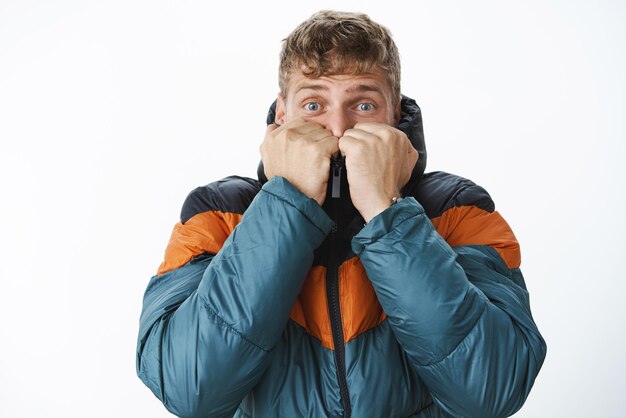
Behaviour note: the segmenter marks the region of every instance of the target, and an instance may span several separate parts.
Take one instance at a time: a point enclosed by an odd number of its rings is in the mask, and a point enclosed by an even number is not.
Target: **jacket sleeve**
[[[256,196],[239,223],[218,253],[201,255],[179,268],[152,278],[145,293],[137,347],[137,374],[172,413],[185,417],[213,417],[232,416],[240,402],[261,377],[268,363],[268,354],[281,335],[288,319],[290,310],[313,260],[313,252],[330,230],[332,223],[317,203],[302,194],[282,178],[276,177],[267,183]]]
[[[440,408],[454,416],[487,418],[510,416],[522,406],[542,365],[546,352],[546,346],[532,318],[528,297],[519,268],[508,268],[497,250],[487,245],[465,245],[453,248],[438,234],[420,204],[412,198],[407,198],[378,215],[353,239],[353,251],[360,257],[398,341]]]

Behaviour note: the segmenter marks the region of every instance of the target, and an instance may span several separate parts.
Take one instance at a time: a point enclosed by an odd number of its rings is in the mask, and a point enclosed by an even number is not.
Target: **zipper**
[[[338,157],[333,157],[331,160],[332,173],[331,190],[331,196],[333,199],[340,198],[341,188],[341,174],[342,172],[344,159],[340,156]]]
[[[351,414],[351,409],[349,393],[347,383],[345,360],[345,347],[341,314],[339,294],[339,277],[338,273],[340,261],[338,255],[338,243],[339,227],[338,223],[339,219],[339,207],[338,202],[332,202],[332,209],[333,219],[335,223],[331,230],[329,240],[329,252],[326,281],[326,293],[328,304],[334,348],[334,355],[341,398],[344,408],[344,417],[350,418]],[[343,167],[343,158],[332,158],[332,167],[331,198],[336,199],[340,198],[341,192],[341,175]]]

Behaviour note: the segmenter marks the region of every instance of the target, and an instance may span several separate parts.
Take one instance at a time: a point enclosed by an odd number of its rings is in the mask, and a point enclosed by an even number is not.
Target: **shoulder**
[[[203,254],[216,254],[222,247],[227,238],[241,220],[244,213],[262,186],[258,181],[248,178],[236,176],[230,176],[218,181],[196,188],[189,193],[183,204],[181,212],[181,220],[175,225],[165,252],[165,257],[158,270],[157,274],[163,274],[183,266],[196,257]]]
[[[473,206],[488,212],[494,212],[495,208],[494,202],[486,190],[472,181],[460,176],[440,171],[424,174],[420,181],[411,189],[406,191],[405,195],[412,196],[422,205],[426,213],[429,218],[435,218],[440,216],[445,212],[455,207],[468,206]]]
[[[250,178],[237,176],[230,176],[217,181],[196,188],[189,193],[183,204],[181,212],[181,221],[183,224],[196,215],[202,213],[210,211],[214,211],[243,214],[261,188],[261,182]]]
[[[468,179],[455,175],[443,172],[432,172],[424,175],[418,184],[410,190],[408,195],[412,196],[421,204],[437,231],[451,247],[474,246],[489,247],[497,253],[509,269],[518,268],[521,262],[520,248],[516,237],[508,224],[496,210],[493,200],[485,189]]]

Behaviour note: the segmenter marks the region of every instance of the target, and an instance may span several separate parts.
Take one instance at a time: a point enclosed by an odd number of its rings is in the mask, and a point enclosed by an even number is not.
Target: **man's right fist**
[[[268,126],[264,140],[260,146],[260,150],[266,176],[268,180],[275,176],[282,176],[308,197],[316,200],[321,207],[325,199],[330,169],[331,156],[339,151],[338,144],[338,138],[334,137],[330,131],[317,124],[308,122],[298,118],[290,121],[280,126],[274,125]]]

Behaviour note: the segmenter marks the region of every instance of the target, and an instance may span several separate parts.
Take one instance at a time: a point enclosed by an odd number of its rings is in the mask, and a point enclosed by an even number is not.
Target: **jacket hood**
[[[406,96],[402,95],[401,104],[401,117],[397,128],[404,132],[411,142],[414,148],[418,151],[419,157],[410,179],[403,189],[403,194],[420,180],[425,170],[427,160],[427,156],[424,138],[421,110],[414,100]],[[266,119],[267,124],[273,124],[275,120],[276,102],[274,100],[268,111]],[[258,166],[257,173],[260,183],[268,182],[264,172],[263,162],[261,161]]]

